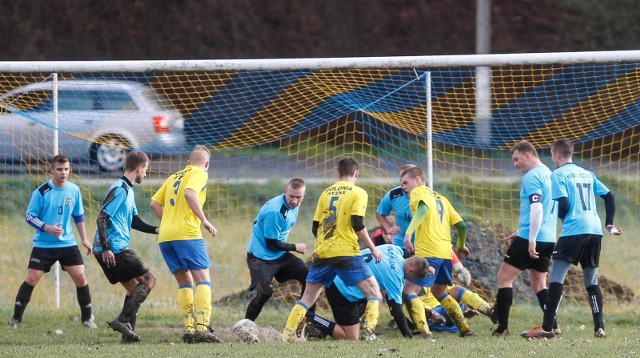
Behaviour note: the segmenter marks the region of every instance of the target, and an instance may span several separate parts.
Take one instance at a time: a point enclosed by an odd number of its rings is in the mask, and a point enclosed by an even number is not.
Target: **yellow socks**
[[[365,319],[364,323],[363,328],[368,331],[373,331],[377,325],[378,321],[379,314],[379,310],[380,298],[371,298],[367,300],[365,312]]]
[[[309,308],[301,302],[296,303],[291,311],[284,328],[282,334],[285,341],[290,341],[293,336],[295,336],[297,328],[304,318],[308,309]]]
[[[426,322],[425,304],[419,299],[417,295],[408,295],[407,299],[409,306],[409,310],[412,320],[415,325],[417,330],[421,332],[426,333],[431,332]]]
[[[491,308],[490,305],[485,301],[476,293],[469,290],[464,289],[461,299],[460,297],[460,302],[468,306],[473,309],[480,310],[484,306]]]
[[[209,328],[212,309],[211,301],[212,295],[211,282],[200,282],[196,285],[195,292],[195,319],[197,324],[196,329],[202,331],[206,330]]]
[[[193,315],[194,309],[194,305],[193,286],[181,286],[178,291],[178,303],[180,308],[180,312],[187,332],[194,332],[195,330],[194,319]]]
[[[444,294],[440,299],[441,304],[442,304],[451,320],[455,323],[459,330],[461,335],[465,335],[470,332],[470,328],[468,324],[464,318],[462,311],[458,302],[452,297],[448,294]]]

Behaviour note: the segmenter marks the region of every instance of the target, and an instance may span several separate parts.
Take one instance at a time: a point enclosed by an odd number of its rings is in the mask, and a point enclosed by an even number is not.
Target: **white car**
[[[183,130],[184,120],[180,113],[171,106],[166,98],[146,85],[131,81],[80,79],[58,81],[58,106],[59,152],[74,160],[87,158],[96,163],[100,171],[122,170],[126,153],[133,149],[142,150],[149,154],[168,153],[178,153],[184,149],[186,142]],[[45,160],[52,158],[55,123],[52,80],[16,88],[0,96],[0,157],[16,161]]]

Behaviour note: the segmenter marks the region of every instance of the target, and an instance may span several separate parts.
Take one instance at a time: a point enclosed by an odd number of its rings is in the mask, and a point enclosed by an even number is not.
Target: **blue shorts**
[[[306,280],[311,283],[322,283],[327,287],[331,286],[336,275],[348,286],[353,286],[373,276],[372,271],[364,261],[363,256],[342,256],[325,259],[316,258],[313,260]]]
[[[193,240],[182,240],[162,242],[159,245],[160,250],[165,261],[169,269],[172,274],[181,269],[187,272],[191,270],[204,270],[210,268],[210,261],[205,243],[203,239],[197,239]]]
[[[413,279],[409,281],[423,287],[431,287],[435,284],[444,285],[453,285],[452,266],[452,260],[448,259],[434,258],[425,258],[428,262],[429,266],[433,267],[435,271],[433,275],[429,275],[422,279]]]

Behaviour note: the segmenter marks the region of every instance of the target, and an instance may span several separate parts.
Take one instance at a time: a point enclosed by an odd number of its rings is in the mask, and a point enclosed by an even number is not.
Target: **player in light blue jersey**
[[[386,291],[389,306],[395,321],[404,337],[413,338],[402,309],[402,295],[405,279],[423,278],[427,275],[433,273],[424,259],[416,256],[404,260],[403,250],[396,245],[385,244],[377,247],[383,258],[377,265],[369,249],[363,249],[361,253],[372,272],[382,291]],[[332,285],[325,289],[336,322],[332,322],[311,312],[306,313],[307,321],[322,332],[336,339],[348,339],[353,340],[358,339],[360,327],[360,317],[364,312],[367,301],[365,294],[356,286],[348,286],[337,276]]]
[[[304,292],[308,270],[306,263],[291,253],[293,251],[302,254],[306,253],[306,245],[302,243],[291,244],[287,242],[290,233],[297,220],[299,207],[305,195],[306,186],[302,178],[291,178],[283,193],[269,200],[263,205],[253,223],[252,232],[247,249],[247,261],[251,278],[250,290],[256,290],[256,295],[249,304],[246,311],[245,318],[254,322],[259,315],[264,305],[273,294],[272,281],[274,277],[279,283],[294,279],[300,283]]]
[[[382,228],[385,232],[392,235],[392,242],[386,242],[389,244],[393,244],[401,248],[404,252],[405,258],[413,255],[405,251],[404,242],[404,234],[412,218],[409,206],[409,198],[399,185],[386,193],[378,205],[376,212],[376,217]],[[392,217],[389,216],[393,213]]]
[[[385,233],[393,235],[393,239],[391,243],[403,249],[405,258],[412,256],[413,254],[406,251],[404,244],[404,234],[412,219],[412,216],[409,204],[409,197],[399,185],[386,193],[381,200],[376,210],[376,218],[380,224],[382,229]],[[407,169],[417,167],[413,164],[405,164],[399,170],[400,173]]]
[[[139,308],[155,285],[156,280],[153,274],[142,260],[131,248],[131,229],[151,234],[158,234],[158,227],[147,224],[139,216],[135,201],[133,185],[142,183],[149,166],[149,159],[145,153],[140,151],[131,151],[125,158],[125,174],[110,187],[103,202],[98,216],[93,248],[95,256],[105,275],[111,284],[121,283],[126,290],[126,294],[122,310],[117,319],[108,322],[109,327],[122,334],[122,343],[140,342],[140,337],[134,333],[137,313]]]
[[[522,141],[512,146],[511,153],[514,167],[518,169],[524,174],[520,192],[520,214],[518,231],[513,233],[506,238],[510,243],[497,276],[498,288],[494,310],[498,326],[493,332],[493,336],[509,336],[508,323],[510,310],[513,300],[513,282],[522,271],[528,270],[531,286],[538,299],[540,305],[543,310],[548,291],[546,284],[547,274],[556,239],[557,210],[554,210],[554,204],[551,193],[551,170],[541,162],[534,146],[529,141]],[[554,329],[556,333],[560,332],[556,322]]]
[[[84,247],[88,249],[87,254],[91,254],[92,247],[86,236],[82,198],[78,186],[68,181],[71,170],[69,160],[65,155],[57,155],[52,158],[51,165],[51,179],[37,188],[32,194],[25,216],[26,222],[36,229],[26,278],[20,287],[16,297],[13,316],[9,324],[9,328],[18,328],[21,324],[24,311],[31,298],[33,290],[45,272],[49,272],[52,265],[59,261],[64,270],[70,275],[76,287],[77,297],[81,310],[81,322],[85,328],[97,328],[92,318],[91,299],[89,287],[85,273],[85,268],[82,256],[78,248],[72,225],[72,219],[75,224]]]
[[[597,276],[602,236],[601,220],[596,211],[596,195],[604,199],[606,213],[605,224],[608,232],[613,235],[620,235],[624,232],[613,225],[615,210],[615,198],[607,187],[596,178],[595,174],[580,167],[572,162],[573,145],[568,139],[558,139],[551,147],[552,160],[556,168],[551,175],[552,197],[558,207],[558,216],[562,221],[562,231],[554,249],[550,277],[549,291],[545,304],[543,324],[521,334],[525,338],[549,338],[555,336],[552,330],[558,306],[562,296],[563,284],[571,265],[581,264],[584,282],[586,288],[594,322],[594,336],[598,338],[606,337],[603,315],[603,302]]]

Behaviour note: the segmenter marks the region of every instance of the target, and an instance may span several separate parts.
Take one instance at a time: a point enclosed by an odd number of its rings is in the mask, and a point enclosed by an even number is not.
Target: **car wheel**
[[[127,141],[120,137],[114,136],[109,136],[105,137],[100,137],[92,147],[91,157],[95,160],[100,171],[107,172],[123,170],[125,158],[130,149],[130,145]]]

